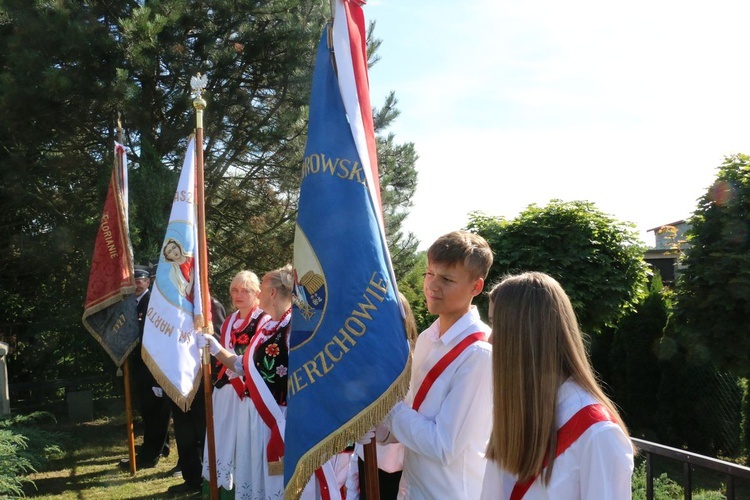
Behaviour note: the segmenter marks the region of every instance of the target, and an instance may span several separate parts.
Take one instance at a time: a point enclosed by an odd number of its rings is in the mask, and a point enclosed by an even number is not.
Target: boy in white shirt
[[[482,322],[472,300],[482,292],[485,280],[493,260],[491,248],[482,237],[465,231],[456,231],[438,238],[428,250],[428,262],[423,288],[429,313],[438,315],[438,319],[419,336],[415,346],[410,389],[404,401],[397,404],[377,431],[377,439],[382,442],[401,442],[405,447],[404,469],[398,498],[417,499],[479,499],[486,464],[484,456],[491,429],[492,403],[492,377],[491,346],[486,341],[491,329]]]

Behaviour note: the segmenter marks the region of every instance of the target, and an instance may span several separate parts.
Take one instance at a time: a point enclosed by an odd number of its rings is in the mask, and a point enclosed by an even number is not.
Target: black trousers
[[[157,397],[153,391],[153,387],[157,385],[148,369],[142,361],[130,362],[134,373],[134,380],[140,407],[140,411],[143,422],[143,443],[138,454],[138,459],[146,461],[153,461],[160,456],[164,447],[169,441],[169,427],[171,408],[171,402],[168,396]]]
[[[378,475],[380,498],[382,500],[396,500],[398,493],[402,471],[399,471],[391,473],[378,469]],[[365,479],[365,472],[364,461],[360,458],[358,461],[358,465],[360,488],[360,500],[366,500]]]
[[[202,482],[202,460],[206,429],[205,398],[203,387],[202,382],[194,398],[191,406],[186,413],[173,402],[171,402],[174,431],[178,452],[178,464],[181,470],[184,481],[192,486],[199,486]]]

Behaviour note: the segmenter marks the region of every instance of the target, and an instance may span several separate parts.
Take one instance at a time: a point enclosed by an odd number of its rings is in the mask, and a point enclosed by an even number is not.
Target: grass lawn
[[[28,498],[56,500],[185,498],[196,498],[198,495],[166,495],[168,486],[182,484],[182,479],[170,476],[170,472],[176,465],[178,452],[172,435],[171,439],[172,451],[167,458],[162,458],[155,468],[139,470],[134,476],[118,467],[119,460],[127,457],[127,445],[126,422],[123,402],[116,400],[112,402],[95,402],[96,414],[94,421],[83,423],[69,423],[66,415],[58,416],[58,423],[47,430],[63,433],[65,456],[50,463],[44,470],[27,476],[34,484],[27,484],[24,490]],[[137,418],[135,424],[136,445],[141,443],[141,422]]]

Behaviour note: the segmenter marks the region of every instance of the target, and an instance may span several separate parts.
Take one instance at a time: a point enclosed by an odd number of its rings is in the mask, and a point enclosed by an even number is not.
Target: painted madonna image
[[[164,261],[169,265],[169,280],[175,287],[180,296],[193,303],[194,292],[193,288],[194,282],[194,274],[195,260],[191,253],[186,252],[180,242],[174,238],[168,238],[163,248],[162,253]]]

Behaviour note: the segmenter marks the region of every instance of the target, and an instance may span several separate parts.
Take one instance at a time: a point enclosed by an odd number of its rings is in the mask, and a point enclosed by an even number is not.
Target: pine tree
[[[0,147],[0,225],[2,274],[0,340],[16,339],[16,354],[25,362],[10,364],[14,382],[35,370],[38,376],[55,377],[76,363],[82,372],[98,373],[111,362],[80,324],[94,238],[112,165],[112,149],[120,116],[130,160],[130,223],[136,261],[142,263],[155,259],[161,246],[188,137],[195,125],[188,81],[199,72],[208,76],[204,121],[206,218],[212,291],[224,300],[230,277],[243,268],[261,273],[291,261],[301,162],[305,142],[310,85],[317,40],[330,13],[328,3],[296,0],[219,0],[212,2],[178,0],[29,2],[24,0],[2,0],[0,7]],[[397,143],[391,134],[378,139],[389,242],[400,270],[409,265],[416,241],[400,229],[416,184],[414,145]],[[383,135],[397,113],[393,96],[375,114],[379,117],[378,132]],[[380,42],[370,32],[372,55]]]

